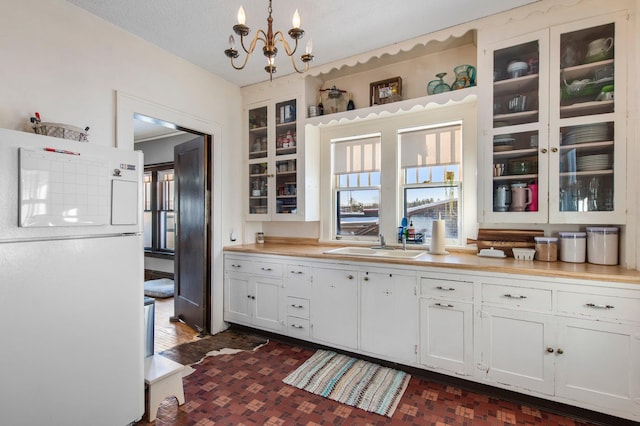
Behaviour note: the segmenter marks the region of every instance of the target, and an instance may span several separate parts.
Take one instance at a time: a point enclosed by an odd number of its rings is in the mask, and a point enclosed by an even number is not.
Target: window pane
[[[341,235],[364,236],[377,236],[379,233],[379,209],[380,191],[376,189],[370,190],[347,190],[337,191],[337,225],[336,234]]]
[[[152,249],[152,211],[145,211],[143,214],[143,241],[145,249]]]
[[[164,212],[164,211],[160,213],[160,250],[175,250],[175,212]]]
[[[440,217],[446,221],[446,239],[459,239],[459,216],[458,212],[459,186],[440,186],[438,187],[406,188],[404,210],[406,218],[413,223],[416,233],[421,233],[427,238],[431,238],[432,222]]]

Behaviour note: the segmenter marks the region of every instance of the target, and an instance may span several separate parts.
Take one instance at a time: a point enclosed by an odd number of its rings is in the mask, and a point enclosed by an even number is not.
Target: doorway
[[[211,231],[209,226],[210,210],[210,159],[209,149],[211,137],[173,124],[139,114],[134,114],[134,149],[143,151],[145,155],[144,203],[145,259],[145,281],[149,278],[173,279],[172,294],[162,294],[169,297],[156,298],[155,351],[160,351],[202,336],[210,330],[210,282],[210,249]],[[186,206],[189,214],[182,214],[182,220],[178,220],[182,206]]]

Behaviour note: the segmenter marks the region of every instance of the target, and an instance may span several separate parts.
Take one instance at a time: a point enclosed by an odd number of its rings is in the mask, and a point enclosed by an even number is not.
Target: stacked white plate
[[[611,168],[611,160],[609,154],[596,154],[583,156],[577,158],[577,171],[593,171],[606,170]]]
[[[607,123],[596,123],[587,125],[570,127],[563,135],[563,144],[567,145],[591,142],[604,141],[607,139],[608,131]]]

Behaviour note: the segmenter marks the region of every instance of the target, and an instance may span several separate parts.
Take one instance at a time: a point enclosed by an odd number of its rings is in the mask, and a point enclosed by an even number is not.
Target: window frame
[[[456,226],[458,233],[457,238],[445,238],[446,245],[458,246],[463,245],[461,229],[463,220],[463,193],[465,169],[464,165],[464,144],[463,123],[459,120],[450,122],[447,122],[407,128],[398,129],[398,146],[397,151],[400,159],[402,156],[402,135],[415,132],[430,131],[442,134],[444,130],[453,128],[460,133],[460,144],[459,161],[452,163],[436,163],[432,165],[411,166],[403,167],[402,161],[399,161],[398,168],[400,179],[398,190],[401,195],[400,200],[402,212],[402,216],[409,221],[412,221],[407,212],[407,192],[413,189],[436,189],[441,188],[446,191],[446,188],[457,188],[456,214]],[[426,182],[407,183],[407,169],[415,169],[418,176],[420,168],[434,168],[441,167],[444,169],[443,174],[445,177],[442,182],[434,182],[430,180]],[[453,167],[458,169],[457,173],[450,179],[446,178],[447,173],[451,173],[446,169],[455,164]],[[431,229],[426,229],[423,239],[423,243],[429,243],[431,240]],[[447,226],[450,226],[450,220],[447,220]],[[412,143],[407,140],[406,144]],[[430,173],[431,178],[434,173]]]
[[[374,241],[378,240],[380,232],[380,212],[382,208],[381,191],[383,177],[380,169],[365,170],[351,173],[335,173],[335,167],[334,148],[341,143],[357,143],[358,140],[369,140],[377,137],[381,145],[381,134],[374,132],[372,133],[353,135],[352,137],[338,138],[330,140],[331,161],[332,199],[332,203],[334,215],[332,232],[334,240],[345,241]],[[371,235],[352,235],[339,233],[340,226],[339,217],[340,206],[338,200],[338,195],[340,192],[355,191],[367,191],[374,190],[378,192],[378,231],[375,236]],[[357,175],[357,180],[359,184],[363,175],[367,175],[368,185],[359,186],[340,186],[339,181],[341,176]],[[372,185],[371,174],[378,173],[378,185]]]
[[[462,196],[460,203],[462,217],[459,226],[460,243],[463,248],[467,238],[475,238],[479,226],[478,217],[482,212],[478,212],[477,187],[482,183],[477,181],[477,161],[478,155],[476,101],[475,97],[469,97],[462,102],[450,105],[440,105],[433,108],[427,107],[419,111],[400,111],[381,117],[356,118],[348,122],[337,122],[319,126],[320,158],[320,242],[327,243],[346,242],[335,238],[335,194],[331,147],[331,140],[368,134],[378,133],[382,135],[381,145],[382,153],[380,209],[380,233],[384,235],[387,243],[395,243],[398,227],[403,216],[403,196],[399,154],[398,149],[398,129],[436,125],[461,121],[463,134],[462,149],[463,153],[462,166],[465,178],[460,189]],[[371,239],[358,243],[358,239],[351,239],[349,243],[366,245]]]
[[[145,200],[143,200],[143,212],[151,212],[151,237],[152,243],[151,247],[144,247],[144,251],[146,256],[162,258],[173,258],[175,254],[175,249],[168,249],[160,247],[162,227],[161,226],[161,216],[163,212],[175,212],[175,209],[165,210],[161,208],[158,195],[161,191],[160,184],[163,182],[158,179],[159,173],[164,171],[173,170],[175,180],[175,169],[174,162],[167,162],[144,166],[144,175],[151,172],[151,177],[149,193],[150,197],[150,210],[146,209]],[[175,202],[175,188],[174,190],[174,204]]]

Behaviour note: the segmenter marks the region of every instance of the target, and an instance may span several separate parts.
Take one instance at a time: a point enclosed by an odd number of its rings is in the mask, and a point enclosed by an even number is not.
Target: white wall
[[[162,107],[159,111],[177,112],[179,116],[196,117],[214,131],[214,183],[224,181],[214,193],[214,233],[213,274],[213,330],[222,329],[222,235],[221,229],[241,229],[241,203],[221,201],[227,199],[233,201],[241,190],[238,164],[242,161],[240,154],[241,98],[238,87],[150,44],[62,0],[3,0],[0,21],[0,127],[18,130],[30,130],[29,117],[39,110],[43,120],[90,127],[90,143],[116,147],[116,92]],[[128,141],[117,141],[119,146],[132,148],[133,134]],[[132,118],[127,128],[134,126]],[[120,117],[127,122],[129,117]]]

